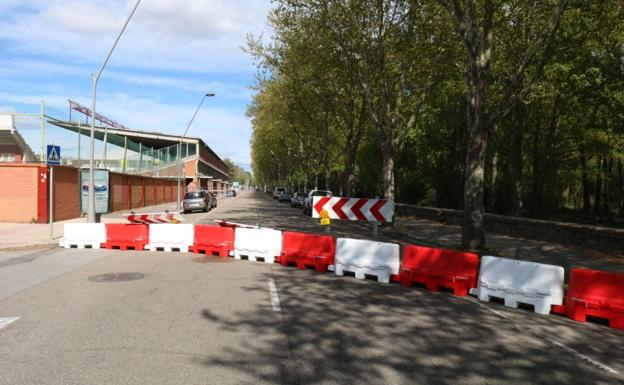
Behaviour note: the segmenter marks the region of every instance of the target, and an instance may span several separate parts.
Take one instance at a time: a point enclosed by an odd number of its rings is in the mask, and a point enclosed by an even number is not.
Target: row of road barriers
[[[488,301],[493,297],[502,299],[507,307],[515,308],[520,303],[532,305],[536,313],[547,314],[551,312],[565,315],[578,322],[584,322],[587,316],[605,318],[613,328],[624,329],[624,274],[585,269],[572,269],[568,291],[564,294],[564,267],[510,259],[493,256],[480,256],[469,252],[412,245],[403,246],[403,258],[398,244],[296,232],[259,228],[180,224],[113,224],[67,223],[65,227],[64,236],[60,243],[60,247],[133,249],[138,250],[188,251],[255,261],[262,259],[264,263],[278,262],[285,266],[293,264],[300,269],[311,267],[320,272],[334,271],[337,276],[351,271],[358,280],[374,275],[379,283],[398,282],[407,287],[415,283],[421,284],[431,291],[448,288],[457,296],[476,295],[480,301]]]

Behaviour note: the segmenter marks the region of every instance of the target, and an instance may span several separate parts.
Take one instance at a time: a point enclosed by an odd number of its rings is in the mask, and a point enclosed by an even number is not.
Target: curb
[[[58,242],[53,242],[49,243],[33,244],[27,245],[7,247],[0,247],[0,251],[13,251],[36,250],[47,250],[51,249],[58,248],[59,246]]]

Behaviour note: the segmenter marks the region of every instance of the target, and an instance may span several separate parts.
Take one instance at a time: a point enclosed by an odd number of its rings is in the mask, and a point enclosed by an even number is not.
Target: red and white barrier
[[[105,225],[102,223],[64,223],[64,233],[62,238],[59,243],[59,247],[70,248],[75,247],[81,249],[88,247],[99,249],[102,243],[106,242],[106,236]]]
[[[167,212],[163,213],[137,213],[123,214],[130,223],[150,224],[169,223],[183,223],[184,219],[179,212]]]
[[[114,224],[106,224],[106,242],[102,244],[102,247],[109,249],[120,248],[118,249],[125,250],[131,248],[135,250],[143,250],[149,241],[149,229],[148,225],[142,224]]]
[[[194,230],[194,242],[190,250],[195,253],[204,253],[207,255],[214,255],[216,254],[221,257],[228,257],[232,253],[234,248],[235,230],[230,227],[203,225],[195,225]]]
[[[344,271],[353,272],[357,279],[364,279],[366,275],[370,275],[377,276],[378,282],[389,283],[391,276],[399,275],[400,259],[400,252],[398,244],[345,238],[338,238],[336,241],[336,249],[334,270],[336,275],[343,275]]]
[[[338,238],[335,243],[332,236],[280,231],[221,221],[222,226],[162,223],[146,225],[136,224],[66,223],[60,246],[67,248],[103,247],[141,250],[147,238],[146,249],[171,251],[176,248],[185,253],[192,245],[195,252],[217,253],[225,258],[233,246],[236,260],[245,255],[251,262],[263,257],[265,263],[272,263],[280,256],[282,264],[296,263],[297,267],[314,266],[317,271],[333,270],[338,275],[343,275],[345,271],[355,273],[356,278],[364,279],[366,275],[374,275],[380,283],[399,279],[408,287],[414,282],[424,282],[431,291],[442,287],[451,287],[456,295],[465,295],[465,289],[474,287],[478,258],[476,254],[459,251],[438,249],[409,244],[404,248],[403,263],[399,263],[399,245],[365,240]],[[624,274],[588,269],[573,269],[564,306],[563,303],[563,267],[491,256],[483,256],[476,288],[469,290],[484,302],[496,296],[505,300],[505,306],[516,308],[519,303],[533,304],[536,313],[548,314],[551,310],[583,323],[588,315],[607,319],[612,328],[624,329]]]
[[[320,213],[323,209],[327,211],[330,219],[343,220],[385,222],[392,222],[394,210],[394,202],[390,200],[382,199],[354,198],[334,197],[313,197],[313,208],[312,212],[313,218],[320,218]]]
[[[281,252],[282,236],[282,231],[263,228],[245,228],[237,227],[235,230],[234,255],[235,259],[241,259],[242,256],[246,256],[249,261],[257,261],[258,258],[262,258],[265,263],[274,263],[276,258],[280,256]]]
[[[174,249],[179,249],[180,252],[188,252],[190,246],[192,246],[194,241],[194,228],[193,224],[149,224],[149,244],[145,247],[151,251],[156,251],[160,248],[167,252],[171,252]]]
[[[564,267],[490,256],[482,256],[477,288],[470,290],[471,294],[477,295],[480,301],[489,301],[491,297],[502,298],[507,307],[516,308],[519,303],[534,305],[535,313],[549,314],[553,305],[561,305],[563,300]]]
[[[566,294],[565,305],[553,307],[553,312],[565,315],[578,322],[585,322],[587,316],[591,316],[605,319],[609,321],[609,326],[618,329],[624,329],[624,274],[604,271],[577,268],[572,270],[568,290]]]
[[[429,291],[436,291],[441,287],[451,288],[456,296],[464,296],[468,294],[469,289],[476,287],[479,264],[479,258],[477,254],[455,250],[434,248],[416,245],[406,245],[403,249],[403,258],[400,270],[400,280],[403,286],[409,287],[414,282],[424,283]]]
[[[335,240],[332,236],[311,234],[307,233],[284,231],[282,237],[282,250],[280,258],[280,262],[284,267],[291,263],[295,263],[298,269],[304,269],[308,266],[313,266],[317,272],[322,272],[327,271],[327,267],[334,264],[335,248]]]

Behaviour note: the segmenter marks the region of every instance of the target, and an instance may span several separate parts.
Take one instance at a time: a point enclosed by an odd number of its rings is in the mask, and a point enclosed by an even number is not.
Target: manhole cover
[[[201,256],[203,257],[194,258],[193,257],[192,262],[197,263],[226,263],[231,262],[232,258],[227,257],[211,256]]]
[[[120,273],[110,273],[92,276],[87,279],[92,282],[120,282],[138,280],[144,278],[145,275],[141,273],[131,272],[124,272]]]

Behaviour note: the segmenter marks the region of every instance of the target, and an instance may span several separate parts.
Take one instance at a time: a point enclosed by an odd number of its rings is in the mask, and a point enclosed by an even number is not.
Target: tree
[[[548,52],[552,36],[557,29],[569,0],[560,0],[553,8],[549,21],[528,49],[501,96],[492,109],[487,112],[487,99],[488,77],[492,58],[495,35],[494,25],[495,11],[502,6],[493,0],[485,0],[480,8],[476,0],[439,0],[453,16],[456,31],[464,46],[467,56],[466,74],[467,102],[467,117],[469,138],[465,166],[464,203],[464,221],[462,229],[462,247],[469,249],[482,249],[486,243],[483,219],[484,210],[485,162],[488,129],[495,127],[498,121],[509,113],[516,102],[526,96],[535,81],[541,76],[543,68],[550,56]],[[536,59],[541,52],[541,57],[535,75],[531,80],[522,82],[527,69]]]

